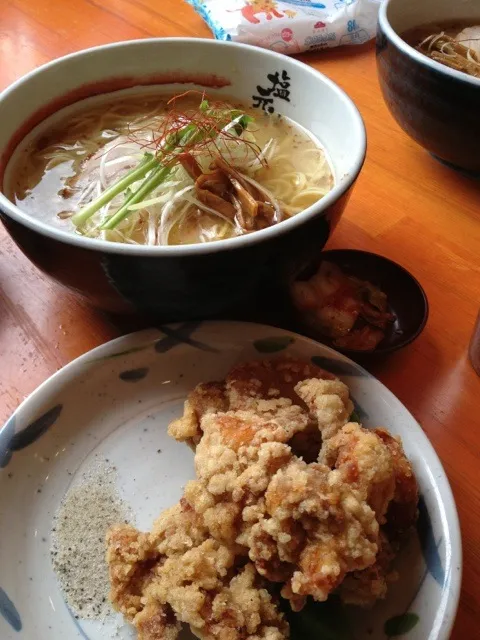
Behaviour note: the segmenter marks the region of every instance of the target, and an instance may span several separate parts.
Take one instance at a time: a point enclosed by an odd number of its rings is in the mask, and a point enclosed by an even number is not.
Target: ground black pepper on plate
[[[108,528],[115,523],[131,521],[131,514],[127,506],[120,497],[116,485],[116,468],[104,460],[96,460],[94,465],[82,475],[78,482],[74,483],[65,496],[55,516],[51,532],[51,561],[68,605],[76,618],[103,620],[112,612],[108,598],[109,586],[108,571],[105,558],[105,535]]]

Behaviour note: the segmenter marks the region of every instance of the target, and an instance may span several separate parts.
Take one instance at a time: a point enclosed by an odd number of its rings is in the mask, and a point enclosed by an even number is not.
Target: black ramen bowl
[[[330,340],[325,336],[303,324],[301,318],[298,321],[303,332],[356,360],[380,356],[396,351],[413,342],[423,330],[428,319],[429,309],[427,297],[422,287],[415,277],[400,265],[383,256],[365,251],[344,249],[346,250],[330,250],[322,252],[321,259],[336,264],[344,273],[370,282],[381,289],[387,296],[389,311],[394,314],[395,320],[387,330],[384,338],[374,351],[364,351],[340,348],[332,344]]]
[[[172,38],[122,42],[72,54],[35,70],[0,94],[0,186],[0,210],[4,225],[23,252],[43,271],[100,307],[116,312],[136,310],[166,321],[211,317],[247,305],[254,295],[280,287],[308,265],[323,247],[338,222],[363,163],[366,149],[365,129],[359,112],[343,91],[326,77],[300,62],[270,51],[244,45],[197,39]],[[8,199],[9,159],[18,143],[46,117],[84,98],[116,91],[120,101],[122,92],[159,84],[161,91],[173,94],[194,88],[221,96],[232,96],[248,105],[275,111],[291,118],[313,133],[325,146],[335,174],[336,185],[323,199],[299,214],[275,226],[233,239],[193,245],[171,246],[141,246],[94,240],[45,223],[45,215],[29,216]],[[278,73],[289,86],[276,97],[263,102],[257,87],[267,86],[271,75]]]
[[[429,23],[458,22],[465,20],[465,25],[480,24],[480,3],[476,0],[386,0],[380,8],[377,41],[377,67],[380,84],[385,101],[393,116],[406,133],[437,158],[450,165],[476,175],[480,175],[480,155],[479,150],[480,130],[480,78],[475,78],[445,66],[423,55],[402,39],[405,32]]]

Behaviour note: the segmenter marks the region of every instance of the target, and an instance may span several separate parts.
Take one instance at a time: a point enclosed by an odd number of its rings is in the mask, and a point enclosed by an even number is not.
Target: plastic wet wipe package
[[[205,20],[217,39],[250,44],[288,54],[339,46],[361,44],[375,37],[378,11],[381,0],[324,0],[320,2],[308,0],[187,0]]]

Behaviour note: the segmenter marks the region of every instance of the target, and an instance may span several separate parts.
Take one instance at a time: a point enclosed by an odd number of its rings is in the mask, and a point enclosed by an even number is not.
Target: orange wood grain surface
[[[367,161],[347,210],[328,248],[361,248],[386,255],[404,265],[423,283],[430,301],[431,315],[425,331],[413,345],[370,368],[385,383],[416,416],[442,459],[453,488],[462,524],[464,552],[464,582],[453,640],[474,640],[480,636],[480,380],[468,362],[467,349],[480,303],[480,182],[465,178],[436,162],[397,127],[382,100],[376,76],[374,49],[371,45],[300,56],[302,60],[328,75],[349,93],[365,118],[369,141]],[[0,424],[36,386],[69,361],[92,348],[119,335],[141,327],[141,321],[111,319],[82,302],[36,270],[21,253],[1,227],[0,232]],[[0,0],[0,89],[33,68],[57,57],[83,48],[114,41],[155,36],[185,36],[212,37],[208,29],[187,3],[175,0]]]

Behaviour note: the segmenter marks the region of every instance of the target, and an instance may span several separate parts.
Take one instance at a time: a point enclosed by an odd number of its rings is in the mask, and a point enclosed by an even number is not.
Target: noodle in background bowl
[[[339,220],[363,163],[366,150],[365,129],[359,112],[343,91],[327,78],[304,64],[276,53],[244,45],[197,39],[170,38],[123,42],[94,48],[67,56],[36,69],[0,94],[0,185],[0,214],[7,229],[20,248],[36,266],[63,284],[78,292],[98,306],[111,311],[138,311],[154,315],[164,321],[213,316],[239,306],[257,293],[286,283],[316,258]],[[190,89],[206,90],[210,95],[234,97],[248,106],[257,101],[258,87],[269,87],[267,75],[278,73],[288,76],[289,90],[272,100],[275,111],[291,118],[316,136],[325,148],[335,175],[335,186],[325,197],[304,211],[275,226],[236,238],[201,244],[177,246],[152,246],[123,244],[92,239],[55,228],[32,216],[27,215],[4,195],[4,174],[11,154],[25,135],[47,116],[84,98],[134,87],[161,85],[161,92],[174,94]]]
[[[457,168],[480,175],[480,79],[448,67],[427,57],[405,42],[402,36],[405,32],[429,23],[455,22],[464,20],[466,24],[480,24],[480,4],[478,0],[387,0],[380,8],[377,42],[377,69],[383,96],[390,111],[397,122],[409,136],[439,159]]]

